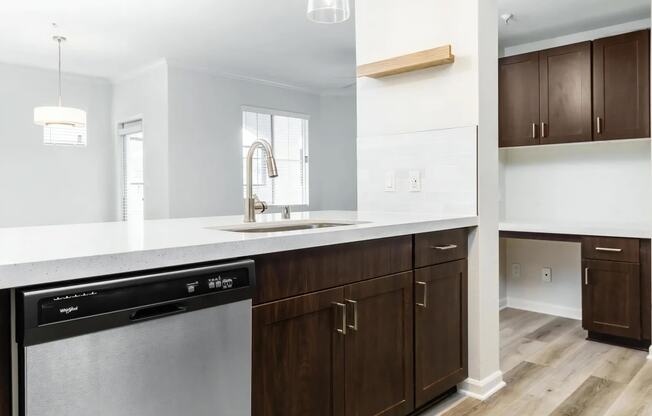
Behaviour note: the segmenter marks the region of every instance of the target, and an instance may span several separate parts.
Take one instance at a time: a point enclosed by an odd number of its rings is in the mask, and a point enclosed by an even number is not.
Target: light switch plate
[[[395,172],[393,171],[387,171],[385,174],[384,191],[387,192],[395,192],[396,190],[395,177]]]
[[[551,268],[543,268],[542,271],[542,281],[546,283],[550,283],[552,279],[552,272]]]
[[[420,171],[416,170],[411,170],[407,173],[409,173],[409,181],[408,190],[411,192],[420,192],[421,190],[421,178]]]
[[[518,263],[513,263],[511,266],[511,274],[512,278],[517,279],[519,279],[521,276],[521,265]]]

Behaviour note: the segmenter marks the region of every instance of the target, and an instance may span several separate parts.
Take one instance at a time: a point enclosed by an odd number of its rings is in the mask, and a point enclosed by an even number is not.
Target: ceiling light
[[[349,0],[308,0],[308,6],[307,15],[308,19],[314,22],[319,23],[331,24],[344,22],[350,18],[350,13]]]
[[[67,127],[84,127],[86,124],[86,112],[83,110],[62,106],[61,85],[62,85],[61,76],[61,44],[67,40],[62,36],[54,36],[52,39],[58,43],[58,55],[59,59],[58,72],[58,106],[43,106],[34,108],[34,123],[41,126],[50,127],[64,126]]]

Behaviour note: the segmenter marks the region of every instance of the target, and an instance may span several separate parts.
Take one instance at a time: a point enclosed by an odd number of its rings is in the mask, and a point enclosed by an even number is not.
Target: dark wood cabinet
[[[347,306],[347,333],[345,337],[345,359],[346,415],[365,416],[400,416],[408,414],[414,409],[413,382],[413,336],[412,271],[362,282],[345,287],[345,302]]]
[[[259,416],[405,416],[414,413],[464,380],[467,373],[467,228],[434,232],[259,256],[256,260],[257,281],[260,285],[253,312],[252,416]],[[415,258],[425,267],[415,269]],[[310,293],[289,297],[292,293]]]
[[[499,146],[503,147],[631,138],[645,138],[650,136],[650,30],[645,30],[519,55],[501,58],[499,62]]]
[[[590,141],[592,137],[591,114],[591,42],[583,42],[576,44],[559,47],[539,52],[540,123],[540,144],[546,144],[585,141]]]
[[[504,58],[500,60],[499,71],[499,141],[501,147],[539,144],[540,99],[539,98],[539,56],[538,52]]]
[[[467,261],[465,259],[415,270],[415,390],[416,406],[418,407],[430,401],[467,377]]]
[[[649,61],[650,57],[649,30],[645,30],[596,40],[593,45],[594,140],[600,140],[650,137],[650,88]]]
[[[302,416],[307,415],[330,416],[340,416],[344,414],[344,355],[345,341],[343,333],[344,305],[344,288],[338,288],[253,307],[253,343],[252,414],[258,416]]]
[[[583,327],[589,331],[602,334],[639,340],[641,339],[641,283],[640,267],[638,263],[631,263],[584,259],[583,264],[582,317]]]

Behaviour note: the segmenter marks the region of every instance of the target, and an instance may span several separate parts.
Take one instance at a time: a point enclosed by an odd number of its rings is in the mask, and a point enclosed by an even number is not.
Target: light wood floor
[[[512,309],[504,309],[500,315],[501,367],[507,386],[484,402],[456,395],[423,414],[423,416],[443,415],[448,416],[463,416],[492,415],[503,416],[550,415],[569,416],[586,415],[633,416],[652,415],[652,361],[647,361],[645,352],[588,341],[579,321]]]

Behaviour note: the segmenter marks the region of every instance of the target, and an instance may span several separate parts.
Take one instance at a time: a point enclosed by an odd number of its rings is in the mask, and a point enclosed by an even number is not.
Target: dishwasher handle
[[[185,312],[187,311],[187,307],[179,304],[165,304],[139,309],[135,311],[130,314],[129,318],[132,322],[136,322],[160,318]]]

